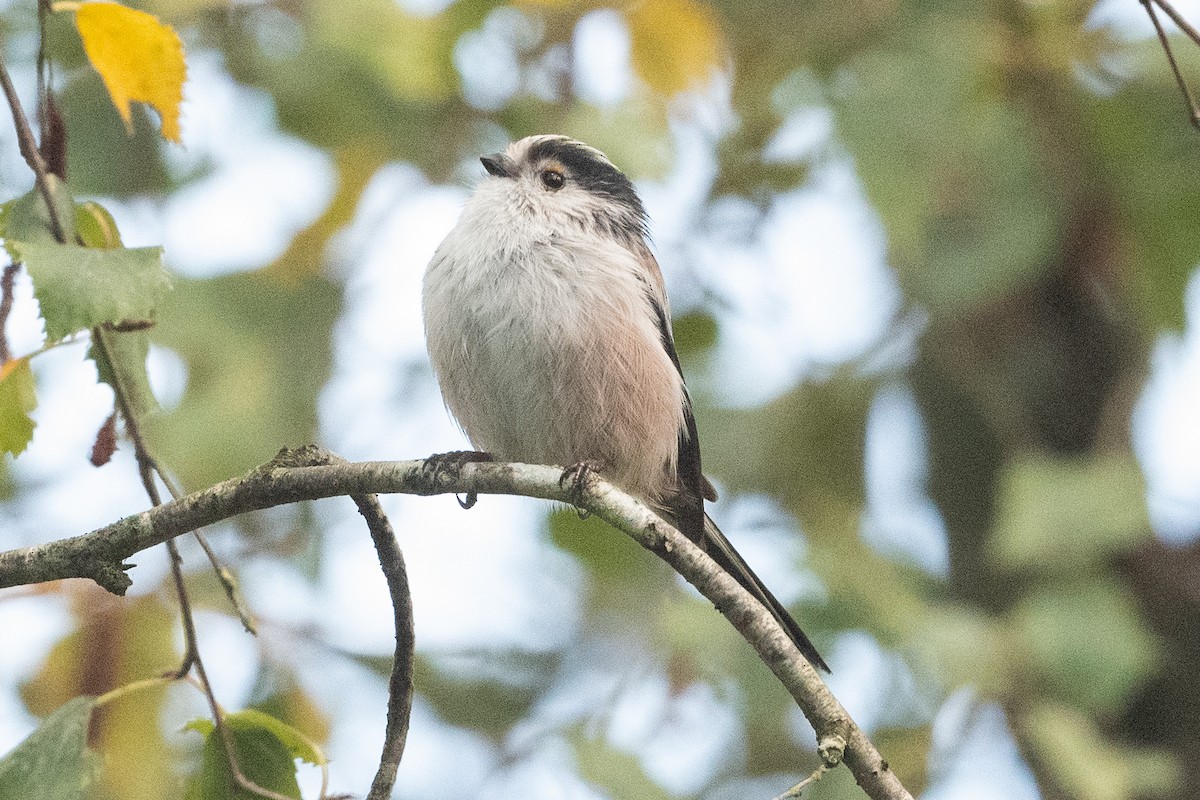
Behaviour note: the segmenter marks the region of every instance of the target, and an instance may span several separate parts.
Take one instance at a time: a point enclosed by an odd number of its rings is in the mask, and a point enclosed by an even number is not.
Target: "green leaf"
[[[1127,453],[1089,459],[1026,458],[1009,462],[1002,473],[996,527],[992,542],[994,556],[1002,567],[1059,572],[1070,572],[1106,561],[1112,553],[1125,548],[1150,535],[1143,477],[1132,455]]]
[[[101,764],[100,756],[87,748],[87,737],[94,697],[76,697],[58,708],[31,734],[0,761],[0,798],[38,798],[42,800],[86,800],[94,795],[93,786],[97,779]]]
[[[763,406],[746,409],[728,409],[709,406],[703,397],[695,398],[705,470],[735,493],[739,491],[764,491],[780,499],[815,535],[832,526],[827,521],[831,497],[858,505],[863,499],[863,457],[867,416],[878,382],[846,371],[826,380],[804,382],[789,393]]]
[[[114,218],[108,210],[95,201],[84,201],[75,207],[75,218],[78,237],[87,248],[111,249],[123,247],[121,237]]]
[[[247,709],[227,716],[234,730],[243,729],[247,730],[262,729],[270,732],[288,749],[292,756],[311,764],[318,765],[326,763],[326,758],[309,738],[292,726],[262,711],[255,709]]]
[[[549,534],[555,545],[579,559],[599,583],[593,590],[600,592],[615,590],[615,600],[630,599],[637,588],[647,586],[659,581],[665,581],[668,573],[657,560],[627,536],[597,518],[582,519],[574,509],[561,509],[549,517]],[[634,602],[639,604],[644,597]]]
[[[717,321],[709,314],[697,312],[691,312],[674,318],[672,324],[675,343],[681,359],[691,354],[707,352],[714,346],[717,340],[718,330]]]
[[[36,423],[28,415],[36,406],[35,384],[28,357],[10,361],[0,366],[0,451],[20,455],[31,440]]]
[[[75,332],[107,323],[153,320],[160,302],[172,286],[163,265],[161,248],[113,249],[95,249],[52,243],[8,241],[8,248],[29,270],[45,323],[47,340],[57,341]]]
[[[59,243],[52,233],[49,214],[41,193],[35,188],[23,195],[0,206],[0,234],[6,241],[6,247],[14,260],[20,260],[9,243],[19,241],[53,244]],[[74,241],[76,213],[73,200],[66,184],[52,174],[47,177],[57,211],[57,216],[67,241]]]
[[[257,710],[243,710],[225,716],[225,722],[233,742],[240,770],[248,778],[263,787],[298,800],[301,796],[297,780],[295,758],[318,764],[324,763],[324,758],[306,737],[287,724]],[[185,729],[197,731],[205,737],[200,771],[191,777],[185,800],[252,800],[257,796],[235,786],[226,752],[211,720],[199,719],[186,724]]]
[[[98,347],[95,339],[88,351],[88,356],[96,362],[99,380],[123,392],[132,414],[139,420],[159,407],[150,385],[146,364],[149,348],[149,337],[147,331],[118,332],[104,330],[99,334],[103,339],[103,347]]]
[[[192,720],[184,725],[183,730],[190,730],[198,732],[203,736],[207,737],[211,735],[215,729],[213,721],[209,718],[202,717]]]
[[[157,121],[151,121],[152,112],[139,106],[134,109],[134,134],[129,134],[98,73],[90,69],[76,70],[64,84],[58,98],[64,117],[70,121],[70,140],[67,169],[76,193],[125,198],[150,195],[167,191],[172,188],[159,139]],[[77,34],[72,31],[59,39],[73,39],[81,64],[86,62]],[[73,15],[56,14],[48,16],[51,23],[58,17],[73,17]],[[67,26],[75,27],[73,18]]]
[[[1200,194],[1194,190],[1200,180],[1200,164],[1195,157],[1196,129],[1190,124],[1177,85],[1157,39],[1150,37],[1124,45],[1122,57],[1137,67],[1122,90],[1115,92],[1080,92],[1080,102],[1080,147],[1103,177],[1105,201],[1113,203],[1095,223],[1095,235],[1103,237],[1102,253],[1111,253],[1124,296],[1147,335],[1154,336],[1163,328],[1182,331],[1185,326],[1185,291],[1200,258],[1200,237],[1195,236],[1195,222],[1200,212]],[[1184,75],[1195,76],[1200,68],[1200,55],[1195,47],[1178,47],[1175,52]]]

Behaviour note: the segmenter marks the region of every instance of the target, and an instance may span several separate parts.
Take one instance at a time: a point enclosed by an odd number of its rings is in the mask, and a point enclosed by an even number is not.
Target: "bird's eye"
[[[565,185],[565,178],[562,172],[551,169],[542,170],[540,177],[543,184],[546,188],[552,191],[556,191]]]

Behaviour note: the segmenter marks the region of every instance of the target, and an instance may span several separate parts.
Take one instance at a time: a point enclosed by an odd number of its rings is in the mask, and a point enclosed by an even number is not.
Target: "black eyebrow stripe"
[[[527,158],[532,164],[547,159],[557,160],[565,167],[570,177],[584,190],[610,198],[632,213],[639,225],[643,236],[647,234],[647,215],[641,200],[628,177],[598,152],[587,146],[573,140],[553,138],[536,142],[528,151]]]

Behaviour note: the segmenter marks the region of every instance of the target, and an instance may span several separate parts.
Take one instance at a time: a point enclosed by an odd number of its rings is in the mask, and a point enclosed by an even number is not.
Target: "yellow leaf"
[[[631,6],[627,12],[632,48],[632,62],[639,76],[654,89],[665,94],[673,94],[707,82],[713,72],[725,66],[727,50],[719,21],[710,6],[697,0],[645,0]]]
[[[181,41],[175,31],[152,15],[109,2],[89,2],[79,5],[76,11],[76,22],[87,55],[94,68],[99,72],[128,130],[132,133],[131,101],[143,102],[153,107],[160,114],[162,135],[169,141],[180,143],[179,114],[186,69]]]

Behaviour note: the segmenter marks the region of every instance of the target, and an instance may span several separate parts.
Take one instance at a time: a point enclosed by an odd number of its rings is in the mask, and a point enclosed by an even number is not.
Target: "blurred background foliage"
[[[167,231],[166,211],[223,169],[214,141],[253,154],[254,137],[283,137],[317,160],[327,185],[315,211],[230,267],[184,270],[153,332],[168,398],[149,430],[158,456],[193,490],[242,472],[286,446],[320,440],[349,457],[421,458],[430,450],[378,452],[321,413],[341,370],[353,369],[355,273],[381,209],[370,188],[401,164],[420,172],[390,202],[422,202],[420,192],[469,184],[480,173],[472,158],[528,133],[564,132],[602,148],[647,190],[653,211],[681,184],[693,195],[657,239],[675,302],[678,339],[696,395],[706,468],[732,500],[721,517],[834,664],[832,683],[912,792],[928,797],[1189,798],[1200,796],[1200,596],[1200,513],[1191,494],[1165,523],[1152,513],[1155,492],[1138,439],[1151,374],[1177,363],[1154,356],[1189,336],[1187,290],[1200,258],[1200,141],[1137,2],[1067,0],[963,2],[736,0],[525,0],[288,0],[238,3],[162,0],[135,4],[179,29],[194,69],[237,90],[232,129],[192,145],[209,91],[187,97],[181,151],[160,143],[148,116],[127,136],[66,19],[52,19],[46,34],[69,136],[69,177],[77,195],[105,198],[129,239]],[[418,706],[399,797],[770,797],[817,764],[811,735],[788,698],[716,614],[674,583],[666,569],[596,523],[561,512],[529,522],[535,545],[565,553],[578,618],[550,645],[419,647]],[[243,638],[200,559],[193,563],[207,660],[233,662],[230,692],[320,738],[358,725],[381,726],[386,649],[340,644],[304,615],[324,605],[332,518],[354,513],[305,508],[249,517],[221,538],[251,597],[264,572],[310,588],[289,621],[266,619],[259,643]],[[856,233],[884,267],[856,288],[884,324],[857,346],[801,359],[768,385],[757,386],[758,363],[797,349],[796,328],[766,314],[757,347],[728,344],[749,316],[740,289],[785,280],[791,264],[722,256],[772,236],[789,201],[820,190],[831,169],[851,178],[848,196],[866,210]],[[0,596],[35,627],[34,600],[57,608],[35,658],[1,676],[31,714],[170,668],[178,656],[169,595],[150,574],[126,602],[76,583]],[[198,757],[170,691],[113,707],[93,739],[112,758],[111,796],[128,800],[179,797],[178,774]],[[42,527],[47,497],[81,504],[80,450],[66,468],[36,455],[34,468],[2,462],[6,547],[79,531]],[[369,418],[403,426],[437,403],[427,365],[411,352],[383,365],[392,407]],[[8,63],[30,77],[38,33],[31,3],[16,3],[0,15]],[[363,793],[376,736],[348,740],[364,754],[334,762],[336,789]],[[249,204],[286,203],[295,178],[285,170],[247,188]],[[173,223],[237,251],[237,235],[200,214]],[[810,790],[814,799],[859,796],[844,769]],[[28,183],[7,136],[3,178],[14,194]],[[584,32],[603,23],[613,55],[583,47]],[[1186,73],[1200,79],[1196,48],[1175,40]],[[470,519],[478,538],[495,534],[483,502]],[[136,511],[136,473],[118,458],[119,476]],[[438,623],[417,591],[418,637]],[[456,587],[467,605],[492,603],[465,579]],[[400,513],[405,542],[434,535]],[[43,408],[37,437],[65,425]],[[53,372],[41,372],[39,395],[54,394]],[[822,304],[821,271],[805,285]],[[1193,430],[1186,413],[1162,425]],[[836,250],[820,270],[843,269]]]

